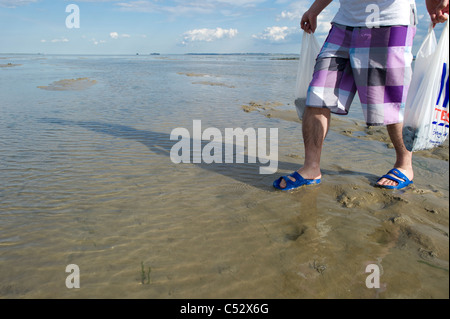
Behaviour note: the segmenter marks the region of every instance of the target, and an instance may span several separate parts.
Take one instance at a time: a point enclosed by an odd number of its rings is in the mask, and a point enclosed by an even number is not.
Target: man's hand
[[[306,32],[310,34],[315,32],[315,31],[317,27],[317,14],[312,13],[309,9],[307,12],[305,12],[301,20],[301,28]]]
[[[315,31],[317,27],[317,16],[334,0],[315,0],[315,1],[311,6],[309,10],[304,14],[301,20],[301,28],[306,32],[310,34],[315,32]],[[447,2],[448,4],[448,0],[446,0]]]
[[[438,23],[442,23],[447,21],[447,16],[446,18],[445,13],[449,14],[449,0],[426,0],[426,3],[428,11],[432,21],[435,25]]]

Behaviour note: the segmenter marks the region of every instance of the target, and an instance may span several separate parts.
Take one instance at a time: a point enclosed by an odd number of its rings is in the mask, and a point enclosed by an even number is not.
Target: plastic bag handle
[[[428,34],[432,32],[434,30],[434,26],[435,26],[433,22],[431,20],[428,30]]]

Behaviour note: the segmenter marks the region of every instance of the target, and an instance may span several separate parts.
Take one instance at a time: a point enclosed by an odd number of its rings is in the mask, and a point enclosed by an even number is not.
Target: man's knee
[[[316,107],[311,107],[307,106],[305,109],[305,113],[304,117],[312,116],[313,117],[319,116],[330,117],[331,113],[330,109],[326,108]]]

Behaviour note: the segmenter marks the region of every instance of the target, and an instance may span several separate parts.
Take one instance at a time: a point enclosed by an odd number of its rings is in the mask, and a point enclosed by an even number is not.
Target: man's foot
[[[318,174],[317,171],[311,171],[304,169],[306,168],[302,168],[297,171],[297,172],[303,179],[308,180],[316,180],[320,181],[322,177],[322,176],[319,169]],[[286,189],[287,185],[286,181],[282,178],[279,184],[280,189]],[[287,176],[293,183],[297,182],[297,179],[293,176]]]
[[[412,181],[414,177],[413,169],[411,168],[409,169],[395,168],[387,174],[380,178],[377,182],[377,186],[384,188],[393,189],[401,189],[406,187],[412,184]]]

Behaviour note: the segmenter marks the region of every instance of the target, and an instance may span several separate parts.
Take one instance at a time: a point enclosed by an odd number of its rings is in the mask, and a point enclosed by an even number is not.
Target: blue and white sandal
[[[302,177],[298,172],[294,172],[294,173],[288,176],[285,176],[281,177],[273,183],[273,185],[276,189],[284,191],[288,191],[296,189],[302,186],[309,185],[316,185],[321,183],[321,179],[315,179],[309,180]],[[284,179],[286,183],[286,187],[281,189],[280,184],[283,179]],[[291,177],[295,179],[295,181],[293,181],[288,177]]]
[[[386,175],[382,176],[377,182],[376,186],[381,188],[399,190],[407,187],[412,184],[413,184],[413,181],[409,180],[402,172],[395,168],[394,168]],[[377,184],[384,178],[395,182],[399,184],[397,186],[385,185],[381,185]]]

